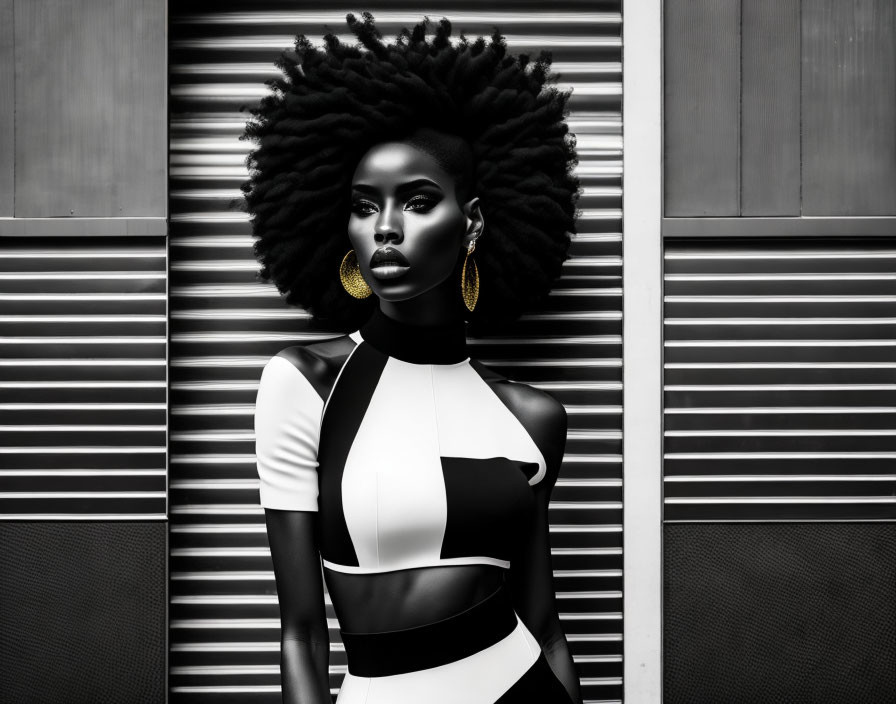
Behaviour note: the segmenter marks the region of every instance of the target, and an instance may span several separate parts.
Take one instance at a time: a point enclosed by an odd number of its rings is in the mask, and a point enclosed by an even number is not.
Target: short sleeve
[[[284,510],[317,511],[318,484],[317,473],[317,456],[323,407],[323,401],[312,385],[300,371],[283,357],[275,356],[265,366],[260,380],[255,412],[255,428],[257,469],[260,481],[260,502],[263,507]]]

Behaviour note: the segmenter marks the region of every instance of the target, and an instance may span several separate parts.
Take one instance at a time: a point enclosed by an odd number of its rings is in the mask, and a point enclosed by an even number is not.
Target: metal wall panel
[[[14,124],[15,108],[14,15],[13,11],[14,0],[0,0],[0,124],[7,126]],[[12,217],[14,208],[14,130],[7,128],[0,130],[0,217]]]
[[[890,242],[841,239],[819,240],[665,241],[665,521],[721,520],[867,520],[896,518],[896,317],[896,251]]]
[[[896,215],[896,8],[891,0],[664,0],[665,215],[669,217],[804,216],[853,216]]]
[[[273,286],[256,282],[249,223],[232,205],[247,174],[243,162],[248,145],[237,140],[245,120],[238,107],[256,102],[265,92],[263,80],[273,75],[272,59],[301,32],[320,37],[326,25],[339,29],[344,13],[324,4],[295,7],[273,2],[177,6],[171,19],[171,424],[171,695],[174,702],[279,702],[279,623],[273,575],[257,491],[252,420],[258,377],[265,361],[285,346],[326,337],[312,328],[304,311],[286,308]],[[556,69],[574,89],[570,124],[578,139],[582,186],[580,230],[562,278],[546,309],[526,316],[513,332],[501,338],[473,340],[475,355],[509,377],[549,390],[566,405],[571,423],[566,457],[551,507],[554,565],[560,610],[589,702],[621,701],[621,545],[621,20],[619,2],[563,2],[545,10],[537,3],[494,3],[486,13],[476,4],[458,2],[426,8],[431,17],[447,16],[466,34],[488,33],[498,24],[514,51],[553,50]],[[386,35],[420,19],[419,11],[401,11],[398,2],[368,4]],[[346,666],[329,605],[332,631],[331,687],[337,690]]]
[[[666,0],[664,12],[664,169],[665,215],[670,216],[731,216],[740,214],[740,132],[741,64],[741,0]]]
[[[896,3],[888,0],[805,0],[802,5],[802,186],[803,214],[815,216],[838,215],[896,215],[896,38]]]
[[[0,519],[165,519],[166,509],[166,246],[163,238],[28,239],[4,238],[0,240],[0,505]]]
[[[742,98],[740,122],[741,180],[741,216],[759,215],[794,216],[800,214],[800,82],[801,72],[800,49],[800,0],[752,0],[741,5],[742,38],[741,43],[741,82]]]
[[[40,217],[164,217],[166,213],[166,47],[165,26],[167,3],[163,0],[15,0],[15,216],[19,218]],[[4,120],[3,129],[7,131],[11,123]]]

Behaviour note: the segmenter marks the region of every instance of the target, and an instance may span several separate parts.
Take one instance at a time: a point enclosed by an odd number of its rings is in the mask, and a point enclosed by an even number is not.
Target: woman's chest
[[[328,448],[320,457],[320,505],[325,559],[331,539],[341,533],[342,558],[351,557],[358,568],[380,569],[471,561],[508,566],[514,538],[531,516],[533,497],[529,482],[539,480],[545,469],[541,453],[522,425],[470,365],[414,365],[391,360],[381,371],[364,404],[363,412],[336,414],[328,407],[322,432],[322,448]],[[338,453],[328,450],[336,444],[334,434],[341,436],[343,446]]]

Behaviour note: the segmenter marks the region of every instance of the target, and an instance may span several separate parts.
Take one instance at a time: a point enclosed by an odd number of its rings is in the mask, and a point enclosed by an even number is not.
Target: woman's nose
[[[388,205],[380,211],[375,225],[374,238],[378,244],[391,243],[399,244],[403,239],[403,231],[399,213],[397,213],[395,208]]]

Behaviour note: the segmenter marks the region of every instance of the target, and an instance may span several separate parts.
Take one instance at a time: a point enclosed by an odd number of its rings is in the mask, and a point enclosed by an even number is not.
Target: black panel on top
[[[167,525],[162,522],[145,523],[123,522],[0,522],[0,704],[161,704],[166,701],[167,597]]]
[[[846,704],[893,704],[896,685],[896,523],[767,523],[763,524],[681,524],[664,526],[664,704]]]
[[[368,344],[362,343],[357,347],[345,366],[331,394],[325,411],[318,451],[319,499],[320,515],[327,517],[321,521],[321,554],[326,560],[343,565],[358,566],[358,559],[348,531],[343,510],[341,486],[345,462],[388,358]]]
[[[484,556],[511,561],[514,545],[524,533],[525,527],[534,508],[534,498],[527,480],[527,473],[531,474],[532,464],[501,458],[479,459],[442,457],[441,461],[447,500],[447,523],[441,551],[441,558]]]

